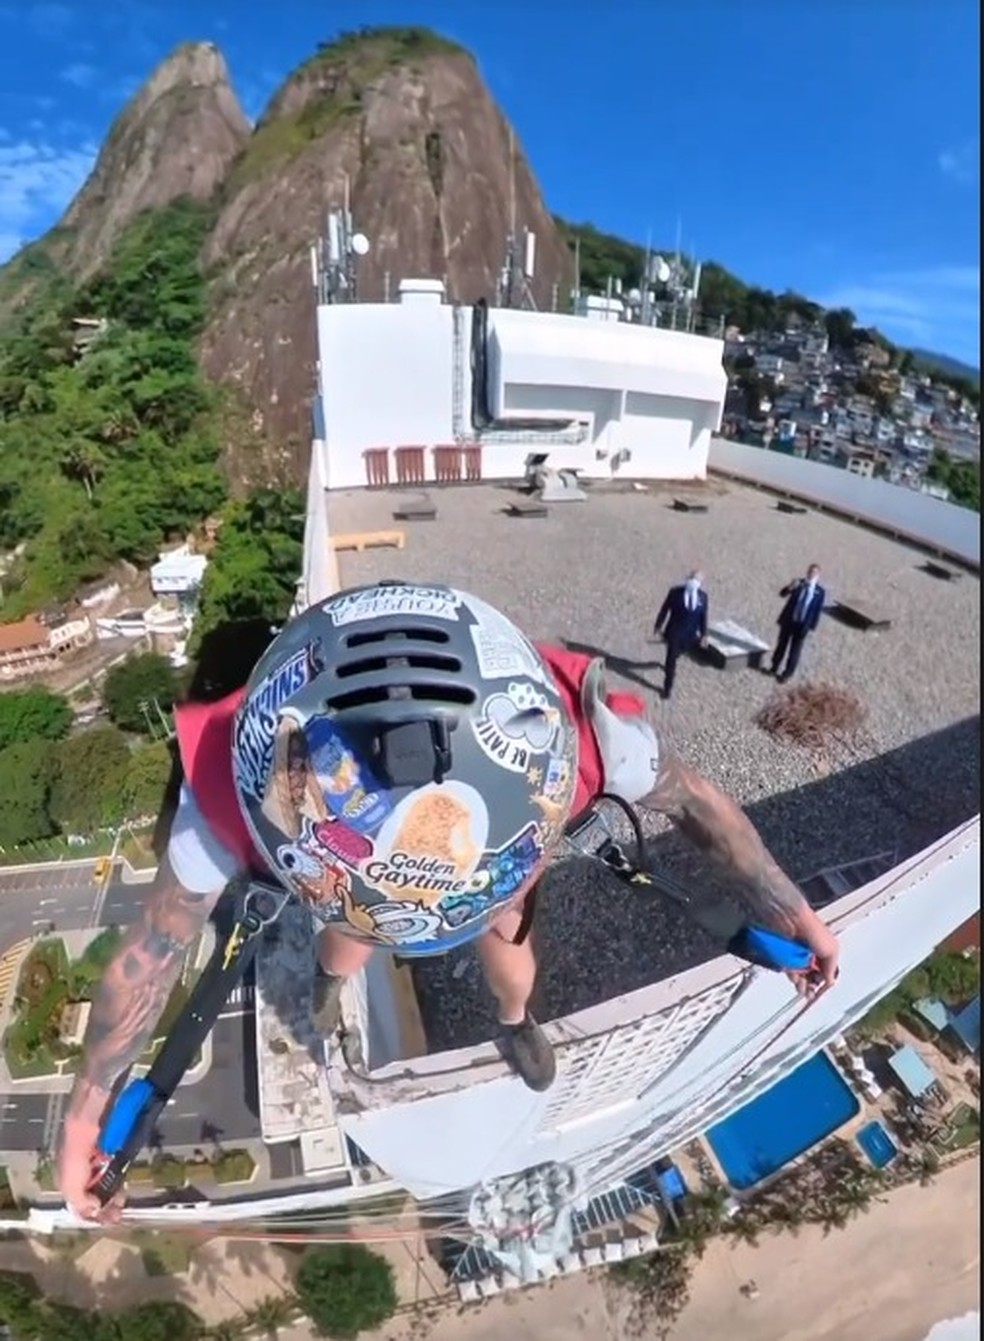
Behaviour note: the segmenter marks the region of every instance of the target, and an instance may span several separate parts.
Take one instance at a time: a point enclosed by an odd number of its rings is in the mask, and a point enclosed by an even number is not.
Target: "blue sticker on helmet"
[[[308,745],[312,766],[322,790],[326,804],[337,818],[362,834],[374,834],[392,811],[393,804],[387,792],[383,790],[365,763],[357,760],[335,723],[326,716],[307,720],[303,728]]]

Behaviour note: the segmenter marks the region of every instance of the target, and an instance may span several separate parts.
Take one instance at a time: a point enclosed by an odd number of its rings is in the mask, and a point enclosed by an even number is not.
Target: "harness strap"
[[[98,1139],[91,1189],[103,1206],[119,1191],[130,1165],[148,1141],[157,1120],[212,1029],[229,996],[246,971],[257,949],[260,933],[277,918],[288,897],[286,891],[254,881],[240,891],[237,915],[229,934],[218,941],[185,1006],[176,1019],[145,1077],[128,1082],[105,1116]],[[264,913],[258,905],[261,900],[277,902]]]
[[[666,895],[703,931],[724,945],[728,952],[750,964],[776,971],[805,975],[811,985],[819,985],[820,979],[816,957],[810,947],[770,929],[749,922],[737,905],[728,899],[694,898],[682,885],[649,867],[646,858],[644,834],[638,814],[634,807],[617,795],[602,792],[598,799],[611,802],[624,814],[632,829],[635,852],[632,860],[613,836],[606,818],[596,803],[580,813],[565,829],[565,835],[580,854],[600,861],[629,886],[648,888]]]

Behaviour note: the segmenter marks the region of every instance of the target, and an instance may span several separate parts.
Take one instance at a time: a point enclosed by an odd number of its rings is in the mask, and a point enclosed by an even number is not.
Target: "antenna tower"
[[[368,254],[370,247],[369,239],[354,228],[350,207],[350,185],[347,173],[344,178],[343,208],[328,210],[325,234],[311,250],[312,277],[319,305],[358,301],[358,260]]]

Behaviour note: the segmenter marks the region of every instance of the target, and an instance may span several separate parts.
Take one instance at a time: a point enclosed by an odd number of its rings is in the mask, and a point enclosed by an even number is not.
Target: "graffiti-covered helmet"
[[[277,877],[314,908],[317,917],[365,941],[399,947],[401,954],[438,954],[478,935],[497,912],[531,885],[569,817],[577,773],[577,732],[546,666],[532,644],[509,620],[482,600],[447,586],[383,582],[342,591],[286,625],[254,668],[234,728],[234,773],[240,805],[255,843]]]

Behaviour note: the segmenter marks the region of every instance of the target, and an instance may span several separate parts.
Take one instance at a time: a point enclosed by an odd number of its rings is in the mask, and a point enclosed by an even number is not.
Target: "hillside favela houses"
[[[89,583],[77,592],[74,602],[52,606],[17,621],[0,625],[0,682],[21,681],[51,673],[71,665],[73,657],[97,643],[114,643],[120,639],[141,640],[183,664],[183,650],[197,607],[208,556],[196,552],[188,541],[162,553],[149,572],[150,601],[140,598],[123,579],[111,576]]]
[[[11,681],[38,675],[58,668],[69,654],[91,645],[95,635],[92,625],[82,610],[73,618],[58,610],[30,616],[20,621],[0,625],[0,680]]]
[[[903,811],[871,787],[863,797],[893,834],[889,850],[833,871],[818,853],[815,904],[838,933],[843,955],[837,989],[804,1003],[783,976],[750,967],[711,941],[680,932],[653,941],[642,972],[626,976],[618,953],[594,974],[592,991],[555,970],[545,1028],[557,1052],[558,1078],[546,1093],[534,1093],[510,1072],[493,1041],[494,1025],[453,1002],[479,974],[466,955],[453,968],[411,969],[396,956],[379,954],[345,990],[343,1042],[318,1042],[310,1022],[313,943],[305,909],[288,905],[258,951],[253,1018],[258,1106],[258,1141],[265,1172],[251,1187],[169,1199],[127,1213],[163,1225],[294,1218],[399,1192],[414,1197],[424,1215],[447,1214],[468,1225],[454,1272],[465,1300],[652,1248],[657,1238],[626,1229],[628,1210],[653,1199],[667,1162],[709,1129],[719,1130],[779,1082],[799,1077],[793,1103],[826,1121],[796,1150],[772,1151],[768,1173],[857,1115],[879,1087],[857,1058],[843,1070],[825,1049],[844,1047],[843,1033],[975,913],[979,888],[979,817],[946,820],[917,842]],[[297,609],[325,600],[342,582],[335,542],[356,516],[388,519],[383,551],[358,554],[345,579],[409,576],[457,506],[475,498],[475,524],[513,526],[526,544],[543,534],[498,516],[524,490],[586,521],[611,493],[645,491],[652,480],[703,481],[709,471],[816,502],[886,532],[944,553],[969,571],[979,570],[979,538],[973,513],[882,481],[716,437],[727,388],[723,340],[695,333],[689,309],[698,280],[662,306],[645,293],[576,300],[572,315],[535,311],[523,296],[534,244],[491,304],[451,304],[437,279],[398,278],[387,304],[355,301],[358,258],[370,243],[339,213],[312,257],[317,302],[318,376]],[[202,565],[179,553],[155,569],[155,592],[189,611]],[[717,1148],[730,1187],[739,1193],[764,1175],[733,1133],[732,1158]],[[435,504],[413,552],[391,528],[412,496]],[[590,910],[563,937],[598,959]],[[33,1209],[30,1223],[40,1231],[70,1222],[67,1211]],[[582,1232],[593,1223],[614,1225],[606,1249],[587,1246]],[[200,1122],[200,1105],[191,1086],[175,1107]],[[821,517],[822,525],[856,531],[845,522]],[[968,584],[940,583],[955,598]],[[598,510],[598,527],[618,525]]]

